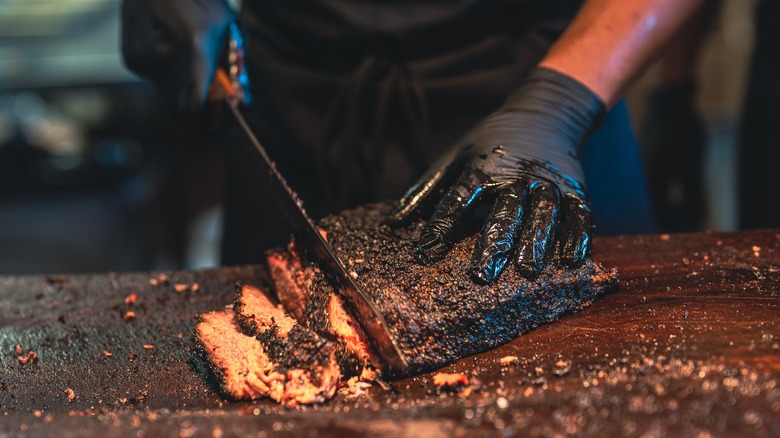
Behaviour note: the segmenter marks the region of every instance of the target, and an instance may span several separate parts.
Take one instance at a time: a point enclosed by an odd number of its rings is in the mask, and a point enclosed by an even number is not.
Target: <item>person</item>
[[[238,19],[247,39],[247,68],[256,102],[246,112],[257,135],[315,217],[360,203],[401,197],[386,221],[393,226],[430,213],[413,253],[419,263],[434,263],[445,254],[479,205],[491,205],[467,270],[476,282],[491,283],[512,260],[523,274],[532,278],[554,257],[566,266],[577,266],[590,255],[593,223],[603,232],[645,232],[652,227],[640,160],[620,95],[703,0],[569,0],[551,1],[523,0],[491,2],[313,0],[308,2],[243,1]],[[235,14],[223,0],[124,0],[122,15],[122,50],[127,67],[151,81],[174,107],[186,110],[201,108]],[[273,238],[284,235],[284,224],[248,183],[251,171],[235,137],[227,137],[229,162],[223,261],[228,264],[256,261]]]

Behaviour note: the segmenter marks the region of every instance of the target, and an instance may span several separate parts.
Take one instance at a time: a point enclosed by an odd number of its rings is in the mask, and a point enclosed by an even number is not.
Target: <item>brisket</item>
[[[400,229],[391,229],[381,223],[390,204],[376,204],[351,210],[323,219],[320,224],[340,258],[347,263],[355,279],[373,299],[388,323],[391,333],[409,362],[409,368],[399,375],[387,377],[401,377],[439,368],[455,360],[492,349],[542,324],[553,321],[588,304],[617,283],[617,272],[590,260],[575,270],[564,270],[553,262],[534,280],[525,279],[509,265],[495,283],[486,286],[476,285],[468,276],[466,265],[476,239],[475,232],[466,232],[464,237],[444,259],[430,266],[420,266],[412,258],[413,245],[423,225],[422,220]],[[261,290],[248,285],[238,285],[233,311],[220,311],[202,315],[196,336],[226,394],[233,399],[251,399],[267,396],[286,405],[321,402],[333,396],[340,381],[348,379],[353,382],[375,380],[382,364],[346,303],[315,265],[307,261],[303,252],[292,243],[287,248],[269,253],[267,259],[280,306],[275,305]]]
[[[217,375],[222,391],[229,397],[236,400],[251,399],[267,396],[280,401],[283,390],[284,375],[274,370],[261,344],[252,337],[243,334],[237,324],[231,311],[215,311],[200,316],[200,320],[195,329],[196,337],[200,350],[206,355],[212,370]]]
[[[337,294],[316,266],[302,264],[301,259],[290,246],[286,253],[269,252],[268,261],[278,296],[281,303],[295,302],[294,308],[300,313],[299,322],[312,330],[329,338],[339,345],[340,363],[343,371],[348,375],[360,375],[367,378],[373,374],[373,370],[381,367],[379,359],[370,347],[369,342],[359,324],[345,308],[343,298]]]
[[[275,251],[268,254],[267,261],[272,279],[275,284],[279,301],[287,312],[293,317],[299,320],[303,320],[305,315],[306,293],[311,287],[312,279],[318,268],[304,265],[293,246],[289,245],[286,251]]]
[[[334,395],[342,376],[337,362],[336,351],[333,344],[298,324],[279,309],[258,289],[247,285],[238,287],[234,311],[217,311],[202,315],[194,333],[199,347],[217,378],[224,394],[233,400],[251,400],[266,396],[286,406],[292,407],[301,404],[321,403]]]
[[[617,272],[589,259],[575,270],[564,269],[553,261],[535,280],[528,280],[519,274],[513,265],[509,264],[496,282],[486,286],[476,284],[468,277],[467,266],[477,237],[475,232],[468,232],[441,261],[429,266],[418,265],[412,258],[414,244],[425,222],[419,221],[400,229],[393,229],[381,223],[391,205],[386,203],[360,207],[323,219],[319,225],[325,230],[336,253],[348,266],[356,280],[373,299],[388,323],[392,335],[411,365],[403,375],[410,375],[439,368],[455,360],[492,349],[542,324],[554,321],[566,313],[578,310],[617,284]],[[308,266],[309,273],[297,275],[312,279],[309,292],[303,291],[305,303],[324,295],[335,296],[331,287],[325,281],[317,281],[316,267]],[[284,295],[281,285],[277,283],[278,293]],[[357,326],[351,318],[346,318],[350,325]],[[297,255],[297,264],[306,265]],[[311,328],[319,332],[320,328],[309,323]],[[270,257],[293,257],[288,254]],[[301,291],[296,291],[294,296],[302,296]]]

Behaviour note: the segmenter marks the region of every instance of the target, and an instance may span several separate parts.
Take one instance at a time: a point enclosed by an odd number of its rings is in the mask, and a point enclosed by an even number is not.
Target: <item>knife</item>
[[[408,365],[407,360],[395,341],[383,316],[372,299],[351,277],[342,261],[338,257],[303,208],[303,203],[289,186],[249,126],[239,109],[239,105],[243,98],[242,93],[236,87],[237,81],[231,79],[223,69],[218,68],[212,86],[212,93],[225,102],[248,139],[256,149],[260,156],[259,165],[262,170],[262,177],[278,206],[294,229],[297,241],[302,243],[308,254],[313,257],[323,271],[340,285],[342,294],[355,311],[357,319],[376,351],[388,366],[389,375],[402,372]]]

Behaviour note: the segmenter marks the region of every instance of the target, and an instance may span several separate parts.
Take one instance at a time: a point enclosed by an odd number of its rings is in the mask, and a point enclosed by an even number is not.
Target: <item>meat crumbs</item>
[[[468,377],[462,373],[436,373],[433,377],[433,382],[436,387],[443,388],[456,388],[463,385],[467,385],[469,381]]]

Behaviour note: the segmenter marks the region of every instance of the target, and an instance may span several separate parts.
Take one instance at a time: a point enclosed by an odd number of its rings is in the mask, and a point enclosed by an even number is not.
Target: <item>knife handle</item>
[[[222,67],[218,66],[215,72],[214,77],[209,89],[209,98],[212,100],[225,100],[236,108],[241,103],[248,105],[253,101],[249,88],[250,88],[249,79],[246,71],[245,64],[244,38],[236,23],[230,23],[230,35],[226,58],[226,66]]]
[[[220,100],[225,99],[232,103],[237,103],[239,99],[238,94],[225,70],[219,66],[216,71],[209,90],[209,97],[213,100]]]

